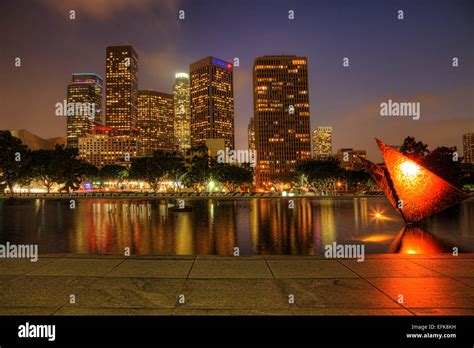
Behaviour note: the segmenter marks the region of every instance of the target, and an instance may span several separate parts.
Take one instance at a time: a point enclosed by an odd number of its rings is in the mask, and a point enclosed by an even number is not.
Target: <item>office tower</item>
[[[355,150],[351,148],[342,148],[337,150],[337,157],[340,163],[340,167],[346,170],[358,171],[363,169],[363,164],[360,158],[366,158],[366,150]]]
[[[67,118],[67,147],[78,147],[78,138],[83,136],[89,132],[95,125],[102,123],[102,100],[103,80],[99,75],[92,73],[76,73],[72,75],[72,81],[67,88],[67,104],[64,108],[65,114]]]
[[[191,89],[191,134],[192,146],[205,144],[205,139],[224,139],[226,147],[234,149],[234,110],[233,87],[233,69],[232,64],[213,57],[207,57],[190,65]]]
[[[463,135],[463,149],[464,163],[473,164],[474,164],[474,133],[467,133]]]
[[[136,134],[121,134],[110,127],[104,126],[98,126],[93,128],[90,132],[83,137],[79,138],[78,144],[79,154],[79,158],[80,158],[100,168],[106,165],[117,164],[131,165],[131,159],[137,155],[137,146],[138,140]]]
[[[248,150],[256,150],[255,139],[255,132],[254,119],[255,118],[251,117],[248,127]]]
[[[175,82],[173,90],[174,104],[174,133],[175,147],[177,151],[184,153],[191,148],[191,121],[190,98],[190,85],[189,74],[185,73],[177,73],[175,76]]]
[[[332,153],[332,127],[317,127],[313,132],[312,141],[313,139],[312,153],[312,157],[316,159],[320,159],[329,157]]]
[[[156,150],[169,151],[174,151],[174,118],[173,95],[159,92],[152,90],[140,90],[138,94],[138,112],[137,127],[139,131],[139,141],[140,141],[138,154],[142,156],[151,156]]]
[[[132,46],[108,46],[106,52],[106,124],[111,127],[120,132],[126,134],[132,131],[136,128],[137,112],[138,83],[138,56]]]
[[[310,135],[310,119],[308,85],[308,70],[306,57],[288,56],[262,56],[255,59],[253,70],[254,102],[254,113],[257,159],[256,181],[258,187],[270,188],[275,181],[288,181],[296,166],[302,161],[310,158],[311,154]]]

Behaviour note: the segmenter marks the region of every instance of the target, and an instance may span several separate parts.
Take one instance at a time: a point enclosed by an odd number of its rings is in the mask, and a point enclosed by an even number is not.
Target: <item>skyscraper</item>
[[[154,151],[158,150],[167,151],[174,151],[174,118],[173,95],[150,90],[140,90],[138,94],[138,114],[137,127],[139,131],[139,149],[138,154],[144,156],[148,156],[152,155]]]
[[[137,117],[138,77],[138,56],[132,46],[108,46],[106,52],[106,123],[107,125],[124,134],[128,133],[135,129]]]
[[[67,147],[78,147],[78,138],[84,136],[97,124],[102,123],[102,100],[103,80],[99,75],[92,73],[76,73],[72,75],[72,83],[67,86],[67,104],[66,108],[67,124]]]
[[[324,158],[330,156],[332,153],[332,127],[318,127],[313,131],[312,142],[313,140],[312,149],[312,158],[319,159]]]
[[[234,148],[234,109],[233,86],[233,68],[232,64],[213,57],[207,57],[190,65],[191,85],[191,138],[193,146],[204,144],[206,139],[225,139],[225,147]]]
[[[310,134],[310,120],[308,86],[308,70],[306,57],[288,56],[262,56],[255,59],[253,71],[255,132],[256,140],[257,162],[257,172],[256,179],[258,187],[269,187],[274,180],[286,180],[292,173],[300,161],[308,159],[311,155]]]
[[[175,76],[175,82],[173,90],[174,104],[174,133],[175,147],[179,152],[184,153],[191,148],[191,122],[190,99],[190,85],[189,74],[185,73],[177,73]]]
[[[464,163],[467,163],[474,164],[474,133],[467,133],[463,135],[463,149]]]
[[[254,119],[255,118],[251,117],[248,127],[248,150],[256,150],[255,137],[255,130]]]

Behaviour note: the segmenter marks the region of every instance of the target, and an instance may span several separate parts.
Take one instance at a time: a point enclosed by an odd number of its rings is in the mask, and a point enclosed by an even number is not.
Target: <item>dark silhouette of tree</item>
[[[425,156],[429,154],[428,145],[420,141],[416,141],[414,137],[409,136],[404,139],[403,143],[399,151],[411,159],[417,162],[421,162]]]
[[[31,166],[31,153],[27,146],[23,144],[20,139],[12,136],[10,131],[0,131],[0,182],[8,187],[11,195],[13,196],[13,188],[15,184],[24,185],[29,183],[32,179]]]
[[[253,179],[252,174],[250,170],[244,167],[236,165],[225,163],[216,163],[211,167],[210,174],[211,179],[216,181],[224,185],[227,191],[232,192],[239,188],[242,184],[247,183],[252,183]]]
[[[185,171],[185,166],[183,157],[176,153],[169,153],[160,151],[156,151],[151,157],[147,157],[137,158],[132,160],[132,165],[130,169],[130,177],[143,180],[147,182],[155,193],[158,191],[162,182],[166,180],[170,180],[175,182],[181,179]]]
[[[456,186],[462,186],[462,175],[461,166],[460,162],[457,157],[457,151],[456,147],[446,147],[438,147],[431,152],[423,159],[422,164],[427,168],[445,180],[451,183]]]

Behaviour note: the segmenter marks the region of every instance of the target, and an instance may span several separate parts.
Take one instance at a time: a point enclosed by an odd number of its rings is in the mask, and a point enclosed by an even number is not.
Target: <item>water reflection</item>
[[[308,255],[323,254],[325,245],[335,242],[342,244],[364,243],[366,253],[426,253],[451,252],[454,245],[461,251],[474,251],[474,200],[469,200],[454,208],[428,219],[423,226],[405,227],[403,221],[384,198],[312,199],[261,199],[243,200],[191,199],[184,202],[195,209],[191,212],[174,212],[168,209],[177,202],[166,200],[87,199],[77,201],[76,209],[69,209],[69,201],[41,200],[7,200],[0,203],[0,243],[38,243],[41,253],[66,252],[89,254],[123,254],[126,247],[134,254],[146,255],[155,254],[179,255],[202,254],[233,255],[235,246],[239,248],[241,255],[260,254],[279,254]]]

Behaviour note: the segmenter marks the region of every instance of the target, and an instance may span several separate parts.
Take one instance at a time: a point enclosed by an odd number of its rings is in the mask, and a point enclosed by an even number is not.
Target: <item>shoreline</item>
[[[174,193],[132,192],[74,192],[70,193],[22,193],[11,196],[10,194],[0,194],[0,200],[17,199],[59,199],[82,198],[116,198],[120,199],[127,198],[165,199],[173,198],[186,199],[200,199],[207,198],[230,199],[274,198],[293,199],[297,198],[326,199],[342,199],[365,198],[385,198],[383,192],[379,193],[359,195],[355,194],[328,195],[296,194],[293,196],[285,196],[275,193],[248,192],[244,193],[208,193],[210,192],[197,193],[184,192]]]

